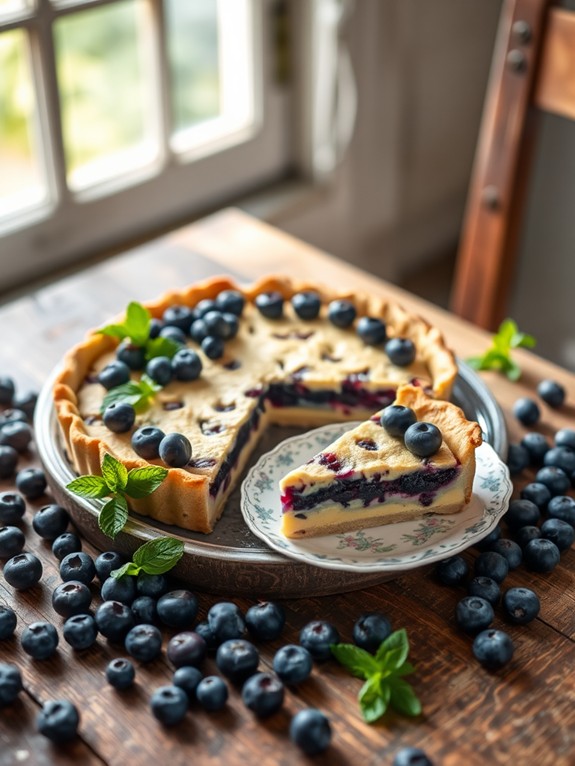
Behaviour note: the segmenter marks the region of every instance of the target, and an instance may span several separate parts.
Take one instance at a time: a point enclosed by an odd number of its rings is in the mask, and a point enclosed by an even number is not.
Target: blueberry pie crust
[[[175,376],[170,379],[170,364],[156,361],[145,369],[161,383],[145,408],[136,409],[134,420],[120,412],[103,414],[102,403],[109,387],[143,380],[143,353],[122,340],[95,332],[68,353],[54,388],[55,409],[69,458],[77,473],[98,475],[104,455],[109,452],[131,469],[149,464],[166,465],[156,453],[155,432],[183,435],[191,447],[191,456],[182,467],[170,467],[167,478],[153,494],[130,502],[131,510],[180,527],[205,533],[211,532],[262,431],[270,424],[312,427],[335,421],[365,419],[394,400],[398,386],[409,382],[439,398],[448,399],[458,368],[439,331],[394,303],[378,297],[333,291],[313,284],[297,283],[284,277],[269,277],[243,288],[227,278],[215,278],[166,295],[145,306],[151,317],[150,333],[170,336],[186,353],[170,361]],[[393,338],[402,339],[401,348],[386,352],[386,344]]]

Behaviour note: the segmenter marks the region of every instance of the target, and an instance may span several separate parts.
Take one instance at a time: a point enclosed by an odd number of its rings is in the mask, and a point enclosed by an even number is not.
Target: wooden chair
[[[563,9],[551,0],[504,0],[468,198],[451,299],[451,311],[489,330],[494,330],[504,317],[514,271],[522,210],[525,202],[531,159],[535,146],[537,114],[541,110],[575,119],[575,12]]]

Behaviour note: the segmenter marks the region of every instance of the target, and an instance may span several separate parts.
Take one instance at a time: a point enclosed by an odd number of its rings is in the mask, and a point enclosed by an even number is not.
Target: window
[[[290,90],[277,80],[273,59],[277,11],[287,4],[267,0],[0,0],[0,288],[6,288],[31,273],[35,277],[50,269],[168,225],[286,173],[290,165]]]

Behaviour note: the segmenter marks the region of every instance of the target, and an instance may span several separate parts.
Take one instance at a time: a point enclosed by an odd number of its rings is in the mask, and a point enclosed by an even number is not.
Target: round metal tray
[[[68,460],[60,435],[52,402],[53,375],[40,392],[35,418],[36,445],[55,499],[68,509],[76,525],[83,535],[100,550],[116,549],[130,554],[145,541],[167,534],[182,540],[185,546],[184,555],[173,572],[191,586],[214,593],[258,597],[297,597],[324,595],[365,588],[394,577],[388,573],[358,573],[328,570],[292,560],[273,551],[249,531],[240,513],[240,496],[241,476],[213,533],[206,535],[163,524],[136,514],[131,514],[128,524],[112,543],[98,528],[98,514],[103,502],[78,497],[67,491],[66,486],[76,475]],[[481,378],[469,367],[460,362],[452,400],[463,408],[468,418],[478,421],[485,438],[502,458],[506,458],[507,442],[505,423],[501,410]],[[303,429],[270,427],[262,436],[250,464],[285,438],[300,433]]]

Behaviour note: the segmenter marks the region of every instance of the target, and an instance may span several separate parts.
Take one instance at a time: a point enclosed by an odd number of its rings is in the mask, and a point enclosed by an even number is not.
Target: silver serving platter
[[[388,573],[362,573],[328,570],[292,560],[273,551],[249,531],[240,513],[240,489],[243,475],[228,501],[223,515],[214,531],[208,535],[190,532],[133,513],[125,528],[112,543],[98,528],[98,515],[103,502],[79,497],[67,491],[66,486],[76,475],[68,460],[60,435],[52,402],[53,374],[41,390],[36,410],[35,425],[37,450],[46,472],[51,491],[57,502],[68,509],[78,530],[100,550],[114,549],[130,554],[145,541],[168,534],[184,541],[185,553],[173,573],[192,587],[220,594],[260,597],[297,597],[325,595],[365,588],[393,577]],[[483,431],[484,437],[504,460],[508,446],[504,417],[495,399],[483,381],[471,368],[460,362],[452,399],[465,411],[467,418],[478,421]],[[251,460],[251,464],[285,438],[300,433],[303,429],[271,427],[263,434]]]

